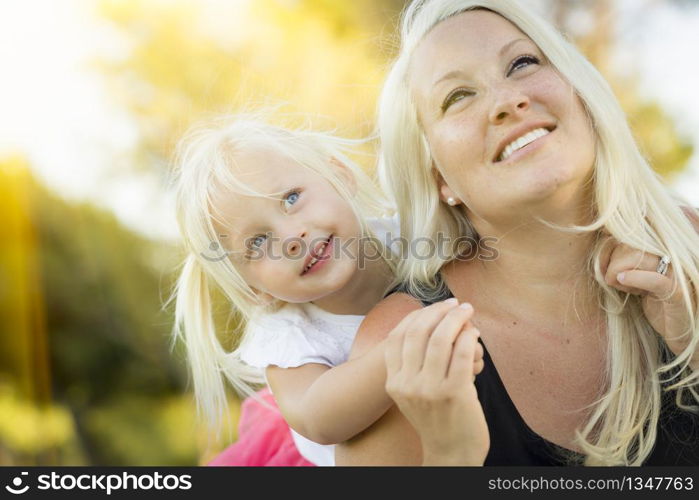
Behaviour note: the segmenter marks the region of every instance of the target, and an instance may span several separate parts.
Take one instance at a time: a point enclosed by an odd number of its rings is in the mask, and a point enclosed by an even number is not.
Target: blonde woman
[[[515,0],[438,0],[414,2],[403,16],[401,50],[387,78],[380,101],[379,124],[383,150],[381,173],[399,208],[402,235],[412,240],[453,242],[444,255],[409,252],[398,273],[405,285],[370,311],[355,341],[352,355],[359,355],[391,332],[386,350],[387,388],[397,405],[368,430],[336,451],[338,464],[604,465],[699,464],[697,287],[699,283],[699,239],[690,221],[697,213],[681,209],[639,152],[620,107],[601,75],[559,33]],[[462,335],[479,336],[485,365],[475,382],[462,374],[474,351],[460,347]],[[454,323],[439,301],[453,296],[475,310],[468,329]],[[458,242],[465,237],[488,243],[467,256]],[[609,256],[614,239],[621,244]]]

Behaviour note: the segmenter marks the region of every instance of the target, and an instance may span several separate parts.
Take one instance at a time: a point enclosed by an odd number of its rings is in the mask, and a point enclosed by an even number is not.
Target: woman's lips
[[[506,165],[514,163],[523,157],[541,148],[547,141],[550,136],[555,133],[556,129],[555,128],[548,133],[548,134],[533,141],[521,148],[515,151],[507,158],[501,161],[495,162],[495,164],[500,165]]]

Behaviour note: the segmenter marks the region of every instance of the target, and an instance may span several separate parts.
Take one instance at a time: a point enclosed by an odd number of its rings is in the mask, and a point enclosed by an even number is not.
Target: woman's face
[[[414,51],[409,70],[409,83],[440,179],[440,190],[443,197],[453,196],[465,203],[470,213],[488,220],[508,219],[530,213],[547,216],[551,211],[575,207],[585,202],[583,185],[590,179],[594,162],[594,137],[583,106],[573,89],[548,62],[535,44],[509,21],[489,11],[478,10],[465,12],[441,22],[425,36]]]

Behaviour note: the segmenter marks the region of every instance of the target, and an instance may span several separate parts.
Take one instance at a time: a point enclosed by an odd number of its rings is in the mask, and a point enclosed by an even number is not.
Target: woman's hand
[[[605,273],[605,263],[602,261],[602,269],[607,284],[621,291],[641,296],[643,311],[650,325],[662,336],[670,350],[676,355],[680,354],[686,347],[689,341],[689,336],[682,337],[689,327],[689,320],[686,307],[680,290],[675,281],[671,263],[665,276],[657,271],[660,257],[636,249],[623,244],[618,244],[606,250],[609,255]]]
[[[387,391],[420,437],[423,451],[423,465],[483,465],[490,444],[488,429],[473,381],[483,367],[483,350],[478,340],[480,333],[470,322],[474,310],[468,303],[458,307],[455,298],[410,313],[390,332],[386,345]]]

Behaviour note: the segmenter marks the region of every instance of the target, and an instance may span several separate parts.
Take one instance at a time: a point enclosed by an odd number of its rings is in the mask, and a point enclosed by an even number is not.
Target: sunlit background
[[[387,64],[395,50],[393,36],[403,0],[242,0],[160,1],[0,0],[0,465],[202,465],[235,439],[238,403],[231,393],[231,434],[211,443],[197,420],[181,348],[170,349],[171,308],[163,308],[181,256],[167,177],[173,145],[189,124],[211,114],[273,104],[287,117],[309,112],[315,125],[356,139],[372,132],[375,102]],[[558,24],[608,77],[621,99],[644,150],[668,184],[695,206],[699,206],[699,106],[696,49],[699,45],[699,3],[692,0],[524,0]],[[227,313],[226,303],[219,301],[218,318],[223,327]]]

